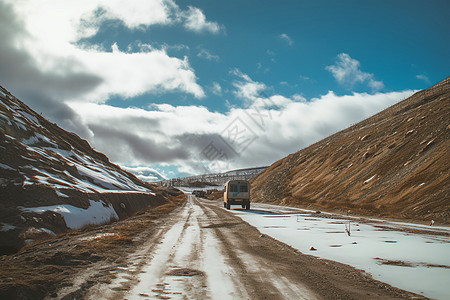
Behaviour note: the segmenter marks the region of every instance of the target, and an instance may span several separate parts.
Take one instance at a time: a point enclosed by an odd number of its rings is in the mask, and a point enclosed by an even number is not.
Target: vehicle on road
[[[251,209],[250,208],[250,183],[245,180],[231,180],[226,182],[224,188],[224,208],[230,209],[230,205],[240,205],[247,210]]]
[[[206,192],[202,190],[195,190],[191,193],[197,197],[201,197],[204,198],[206,194]]]

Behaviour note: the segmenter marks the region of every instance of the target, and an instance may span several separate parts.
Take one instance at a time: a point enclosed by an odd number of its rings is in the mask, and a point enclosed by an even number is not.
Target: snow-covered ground
[[[179,189],[184,192],[188,194],[190,194],[195,190],[202,190],[204,191],[216,189],[219,190],[223,190],[223,185],[218,185],[220,186],[214,186],[196,187],[176,187]]]
[[[250,211],[242,210],[232,206],[232,212],[253,226],[257,227],[259,231],[295,248],[303,253],[344,263],[366,271],[376,279],[397,287],[429,297],[439,299],[450,299],[450,227],[442,227],[393,222],[372,219],[364,222],[350,220],[316,217],[311,217],[311,212],[299,209],[263,204],[253,203]],[[430,230],[442,234],[430,234]]]
[[[112,220],[118,220],[119,218],[117,214],[111,204],[106,205],[105,203],[98,201],[89,200],[91,205],[86,209],[81,208],[70,205],[59,205],[38,207],[26,208],[20,207],[23,211],[27,211],[41,213],[47,211],[52,211],[60,214],[64,217],[67,227],[74,229],[78,229],[84,227],[82,226],[91,225],[104,224],[109,222]]]

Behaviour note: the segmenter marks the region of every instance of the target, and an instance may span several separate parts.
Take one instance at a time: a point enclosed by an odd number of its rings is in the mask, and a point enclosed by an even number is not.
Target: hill
[[[348,212],[355,214],[417,220],[429,222],[433,220],[442,224],[450,224],[449,167],[450,163],[450,76],[443,81],[404,100],[365,120],[284,158],[276,162],[252,180],[252,196],[255,201],[333,211]]]
[[[88,142],[48,121],[0,86],[0,254],[14,253],[26,244],[58,234],[89,225],[101,224],[128,217],[140,210],[170,202],[169,193],[175,193],[144,183],[132,174],[111,163],[105,155],[92,149]]]

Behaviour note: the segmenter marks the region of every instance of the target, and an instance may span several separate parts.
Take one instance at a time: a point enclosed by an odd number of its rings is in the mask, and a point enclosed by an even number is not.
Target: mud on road
[[[70,236],[65,236],[63,241],[57,240],[45,243],[22,253],[15,258],[2,258],[7,265],[15,269],[16,273],[0,272],[0,296],[4,282],[16,287],[16,295],[23,299],[201,299],[367,299],[424,298],[372,279],[370,275],[349,266],[303,254],[288,246],[260,233],[259,231],[224,209],[221,202],[202,199],[189,195],[186,202],[166,216],[156,218],[145,214],[119,224]],[[44,271],[53,275],[41,278],[54,283],[46,285],[35,278]],[[129,230],[132,224],[140,224],[140,232]],[[113,237],[111,242],[120,243],[107,248],[104,242]],[[20,268],[29,276],[19,276]],[[17,294],[17,288],[23,288],[26,292]],[[96,242],[100,243],[98,247],[92,247]],[[34,267],[26,268],[27,264]]]
[[[157,298],[168,299],[339,299],[410,298],[414,295],[374,280],[367,274],[348,266],[302,254],[292,248],[269,237],[261,235],[259,231],[223,209],[220,202],[201,199],[189,195],[186,205],[174,213],[160,229],[156,235],[128,258],[128,266],[115,274],[116,278],[109,284],[101,283],[94,286],[86,293],[86,298],[133,299]]]

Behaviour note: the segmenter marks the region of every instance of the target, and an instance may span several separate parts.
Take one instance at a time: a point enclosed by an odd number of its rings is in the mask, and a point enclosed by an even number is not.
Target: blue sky
[[[450,7],[447,1],[342,1],[244,1],[229,1],[225,2],[209,1],[177,1],[180,8],[185,9],[193,5],[200,8],[207,17],[222,27],[218,34],[187,32],[180,26],[161,26],[147,30],[129,30],[117,22],[105,26],[99,34],[89,39],[91,44],[101,44],[106,48],[115,42],[123,50],[137,41],[157,45],[184,46],[167,50],[169,55],[181,58],[187,56],[201,86],[210,87],[216,82],[224,89],[231,90],[233,77],[229,75],[232,68],[239,68],[243,73],[251,75],[252,79],[270,86],[269,92],[287,95],[300,94],[307,98],[316,97],[332,90],[339,94],[352,92],[375,92],[364,84],[343,85],[336,81],[325,67],[335,63],[337,54],[346,53],[361,63],[363,69],[383,81],[385,87],[375,90],[384,92],[408,89],[422,89],[448,76],[450,39],[445,29],[449,27],[448,14]],[[184,105],[194,100],[185,94],[145,96],[133,100],[145,106],[149,101]],[[200,103],[212,109],[222,111],[228,110],[222,97],[209,93],[207,100]],[[126,102],[115,99],[114,105],[127,106]],[[239,105],[231,95],[228,100]]]
[[[0,38],[4,42],[0,49],[0,83],[29,105],[66,129],[76,132],[117,163],[139,173],[144,179],[153,169],[167,177],[227,170],[235,168],[266,165],[371,115],[448,76],[450,68],[449,1],[181,1],[163,0],[22,1],[0,0],[1,23]],[[231,134],[233,129],[244,133],[239,143]]]

